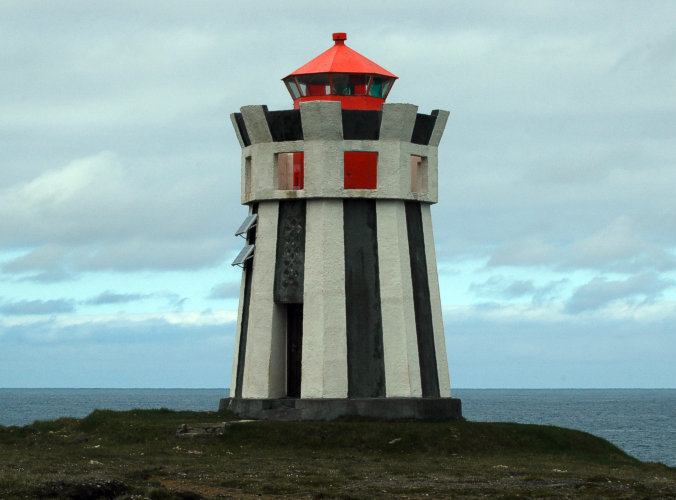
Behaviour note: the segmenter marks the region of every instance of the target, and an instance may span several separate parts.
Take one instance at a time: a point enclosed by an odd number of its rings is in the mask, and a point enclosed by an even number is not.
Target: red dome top
[[[294,100],[294,107],[298,108],[300,102],[315,100],[326,100],[341,101],[343,109],[380,109],[393,83],[398,77],[345,45],[346,33],[333,33],[335,45],[296,70],[283,79]]]
[[[336,44],[287,76],[292,76],[321,73],[337,73],[370,74],[389,77],[396,79],[396,76],[372,61],[347,46],[344,43],[347,37],[345,33],[333,33],[333,39]]]

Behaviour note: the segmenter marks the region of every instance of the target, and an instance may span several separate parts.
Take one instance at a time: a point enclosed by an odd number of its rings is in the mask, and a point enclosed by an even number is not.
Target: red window
[[[293,189],[297,190],[304,188],[304,152],[294,152],[293,155]]]
[[[353,151],[344,153],[344,189],[377,189],[377,152],[368,152]]]
[[[277,156],[277,179],[276,188],[282,190],[298,190],[304,188],[304,152],[294,152],[292,153],[279,153]]]

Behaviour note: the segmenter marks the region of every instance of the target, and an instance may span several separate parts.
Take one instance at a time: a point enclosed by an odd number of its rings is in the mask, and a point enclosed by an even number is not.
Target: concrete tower
[[[417,105],[384,103],[396,76],[344,45],[345,33],[334,33],[334,46],[283,79],[294,101],[293,110],[271,111],[262,105],[245,106],[230,116],[242,149],[241,202],[249,206],[249,215],[236,233],[247,238],[246,245],[234,263],[243,267],[230,398],[221,400],[221,409],[229,409],[246,418],[281,419],[330,419],[349,414],[389,418],[441,418],[461,416],[460,400],[451,398],[430,208],[437,200],[437,150],[449,113],[436,110],[429,115],[417,113]]]

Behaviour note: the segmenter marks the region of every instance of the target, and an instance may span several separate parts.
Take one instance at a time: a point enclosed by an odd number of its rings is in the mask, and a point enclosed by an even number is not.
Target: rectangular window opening
[[[281,190],[299,190],[304,188],[304,152],[291,152],[287,153],[280,153],[276,154],[275,188]]]
[[[251,171],[251,157],[249,156],[245,158],[244,173],[244,186],[246,195],[250,195],[252,186]]]
[[[344,189],[377,189],[377,170],[378,152],[351,151],[346,151],[344,154]]]
[[[428,164],[427,157],[423,157],[416,155],[411,155],[411,192],[416,193],[428,193]]]

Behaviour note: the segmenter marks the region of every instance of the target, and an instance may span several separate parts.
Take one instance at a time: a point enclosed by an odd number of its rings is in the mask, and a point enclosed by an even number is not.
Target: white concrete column
[[[306,196],[333,197],[338,197],[342,195],[344,182],[343,141],[342,118],[340,103],[332,101],[311,101],[300,104],[300,109],[304,138],[304,144],[305,178],[304,185]]]
[[[440,293],[432,224],[430,205],[423,202],[421,209],[428,276],[428,280],[433,323],[435,351],[437,364],[439,387],[441,397],[450,397],[451,393],[450,382],[443,321],[443,316],[440,297]]]
[[[265,114],[264,106],[260,105],[248,105],[240,108],[249,138],[252,144],[273,142]]]
[[[410,142],[415,123],[418,106],[412,104],[396,103],[385,103],[382,108],[382,116],[380,132],[379,136],[380,140],[393,140],[403,142]]]
[[[231,113],[230,116],[231,121],[241,148],[245,148],[245,144],[235,117],[235,113]]]
[[[347,359],[343,215],[343,202],[339,199],[331,200],[308,200],[306,207],[306,227],[303,322],[302,367],[301,398],[347,398],[348,381],[347,376]]]
[[[253,261],[251,290],[242,394],[242,398],[257,398],[280,397],[285,396],[285,351],[286,323],[282,308],[273,302],[273,294],[278,212],[278,201],[260,202],[258,210],[257,230]]]
[[[378,200],[376,204],[380,292],[383,330],[383,346],[385,367],[386,397],[422,397],[415,317],[406,220],[405,203],[399,200]]]
[[[433,130],[428,145],[432,147],[438,147],[444,131],[450,112],[443,110],[438,110],[437,116]]]

